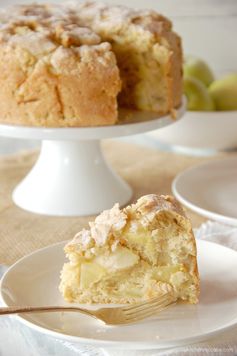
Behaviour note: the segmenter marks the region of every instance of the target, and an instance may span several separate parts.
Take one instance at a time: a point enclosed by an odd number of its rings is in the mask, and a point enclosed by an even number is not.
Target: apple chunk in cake
[[[60,289],[66,301],[84,303],[133,303],[152,298],[169,290],[182,300],[197,304],[199,292],[199,281],[196,258],[196,246],[190,222],[186,217],[182,208],[174,198],[167,196],[148,195],[140,198],[137,203],[120,210],[117,203],[111,210],[103,211],[90,225],[90,229],[84,229],[76,235],[74,239],[65,246],[65,251],[70,261],[64,265],[61,275]]]

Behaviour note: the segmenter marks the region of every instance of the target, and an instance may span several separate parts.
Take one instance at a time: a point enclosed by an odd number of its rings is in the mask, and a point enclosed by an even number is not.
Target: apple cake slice
[[[77,234],[72,241],[65,246],[65,252],[70,261],[62,267],[60,289],[66,301],[84,303],[131,303],[138,302],[157,296],[165,291],[175,293],[176,297],[191,303],[197,303],[199,292],[199,280],[196,257],[196,247],[190,221],[185,215],[183,209],[173,197],[167,196],[148,195],[140,198],[136,203],[121,209],[116,203],[112,209],[103,212],[91,223],[88,230],[84,229]]]

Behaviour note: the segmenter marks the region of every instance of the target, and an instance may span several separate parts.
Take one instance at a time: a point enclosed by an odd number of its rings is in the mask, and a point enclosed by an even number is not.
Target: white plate
[[[182,120],[176,122],[174,125],[165,127],[161,129],[149,132],[147,135],[160,146],[169,149],[174,148],[181,151],[193,153],[197,152],[212,153],[217,150],[233,150],[237,148],[237,138],[236,134],[237,126],[237,111],[193,112],[187,111]]]
[[[146,349],[170,347],[204,340],[237,324],[237,252],[217,244],[198,240],[197,244],[198,250],[198,261],[201,279],[201,296],[199,305],[177,305],[166,310],[152,320],[146,320],[135,325],[114,327],[104,325],[100,322],[77,313],[26,314],[18,317],[20,321],[32,328],[49,335],[72,342],[76,342],[105,347]],[[50,305],[65,304],[58,290],[59,274],[64,261],[63,243],[59,243],[36,252],[20,260],[8,270],[3,278],[1,286],[1,295],[4,303],[9,306],[20,305]]]
[[[237,226],[237,211],[236,207],[237,195],[237,157],[232,157],[214,161],[199,165],[184,171],[175,178],[172,185],[172,190],[177,199],[184,205],[190,209],[208,218],[230,225]]]

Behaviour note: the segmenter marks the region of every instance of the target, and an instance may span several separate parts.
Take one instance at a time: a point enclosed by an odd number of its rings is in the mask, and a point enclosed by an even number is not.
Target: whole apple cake
[[[180,38],[172,29],[171,21],[154,11],[134,10],[120,6],[111,6],[95,2],[80,3],[74,1],[66,5],[48,4],[19,5],[0,10],[0,122],[34,126],[64,127],[111,125],[118,121],[118,106],[141,110],[153,111],[160,115],[172,112],[181,105],[182,87],[182,51]]]
[[[134,303],[153,298],[168,291],[174,293],[175,297],[191,303],[197,303],[199,292],[199,280],[196,257],[196,245],[190,222],[187,218],[182,208],[176,200],[170,196],[147,195],[140,198],[137,203],[120,210],[117,203],[111,210],[103,211],[93,222],[89,223],[90,227],[79,232],[65,247],[65,252],[69,260],[63,267],[61,274],[60,290],[66,301],[84,303]]]

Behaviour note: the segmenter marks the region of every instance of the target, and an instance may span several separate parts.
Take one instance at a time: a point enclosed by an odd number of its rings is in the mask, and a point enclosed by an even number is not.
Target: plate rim
[[[228,157],[217,159],[199,164],[196,165],[185,170],[181,172],[174,178],[172,182],[171,187],[172,192],[176,198],[183,205],[192,211],[193,211],[203,216],[211,219],[218,222],[233,226],[237,226],[237,218],[230,217],[228,216],[213,212],[209,210],[200,207],[191,202],[182,196],[179,192],[177,188],[177,186],[182,178],[187,174],[191,173],[189,172],[194,172],[200,168],[204,168],[204,169],[213,165],[214,166],[218,165],[218,164],[228,160],[231,161],[237,161],[237,156],[233,156],[235,157]],[[236,182],[236,186],[237,188],[237,184]]]
[[[17,320],[31,329],[54,338],[78,344],[85,344],[93,346],[120,349],[126,348],[130,350],[133,349],[142,350],[163,349],[169,347],[176,347],[206,340],[233,329],[237,326],[237,313],[235,318],[232,322],[227,324],[223,327],[219,327],[211,331],[204,334],[201,334],[190,337],[185,337],[170,341],[165,340],[143,341],[131,341],[127,340],[123,341],[115,340],[109,340],[90,338],[82,337],[59,332],[39,325],[26,319],[20,315],[13,315]],[[36,250],[24,256],[11,265],[2,277],[0,285],[0,298],[3,306],[8,306],[4,298],[4,293],[3,289],[5,280],[10,272],[15,269],[16,266],[26,259],[32,257],[34,254],[41,253],[45,250],[53,249],[68,242],[68,240],[55,243]],[[219,244],[220,243],[199,239],[195,239],[197,244],[217,245],[220,248],[236,253],[237,258],[237,251],[229,247]]]

